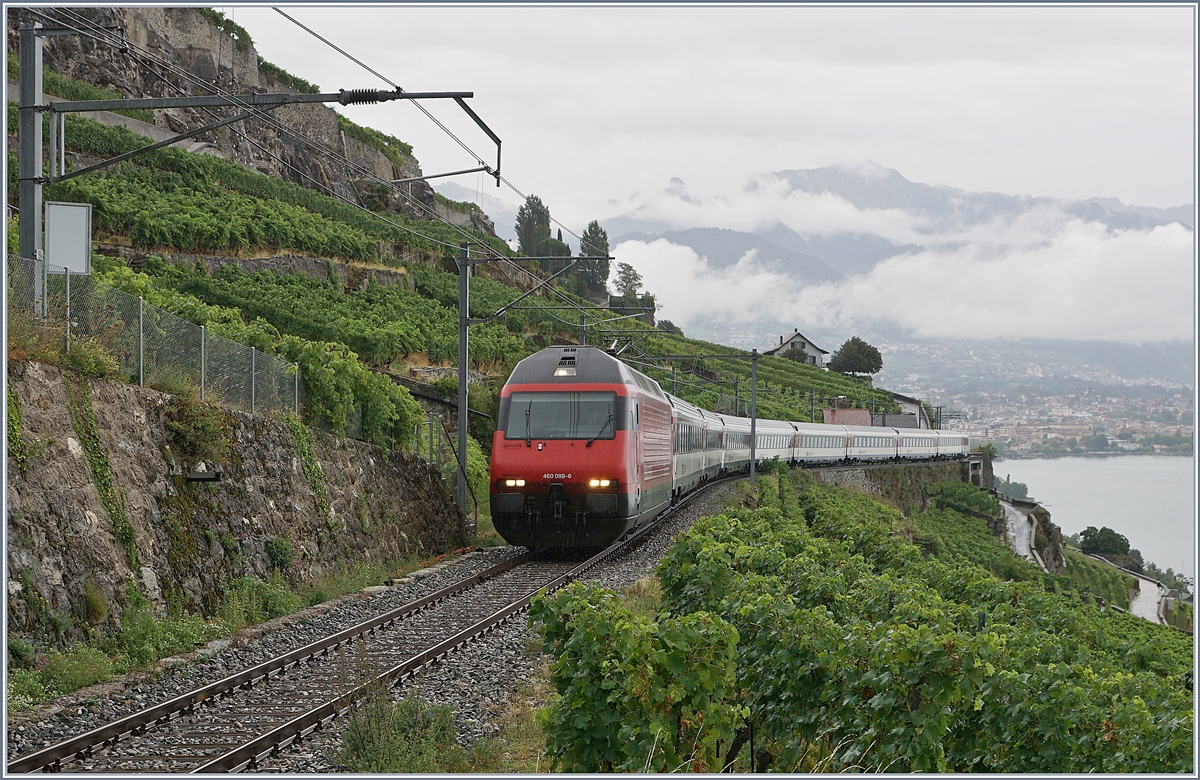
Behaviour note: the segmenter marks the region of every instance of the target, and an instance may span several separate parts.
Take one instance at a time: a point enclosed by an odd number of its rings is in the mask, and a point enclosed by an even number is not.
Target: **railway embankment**
[[[69,644],[118,627],[121,612],[138,591],[161,614],[176,610],[214,614],[231,582],[240,578],[281,576],[292,586],[358,561],[422,557],[461,545],[461,522],[437,471],[413,456],[313,430],[293,419],[276,419],[223,410],[198,401],[119,382],[84,377],[35,361],[9,363],[8,549],[8,631],[42,643]]]
[[[930,501],[926,488],[935,483],[946,481],[972,482],[969,461],[947,463],[864,464],[846,467],[815,468],[807,471],[821,484],[852,488],[880,498],[908,514],[925,511]],[[1023,557],[1036,559],[1043,570],[1054,575],[1065,570],[1061,531],[1051,520],[1050,513],[1038,503],[1005,497],[1006,501],[1027,525],[1019,537],[1010,534],[1008,517],[995,519],[980,515],[996,538],[1001,539]],[[991,483],[991,468],[989,462],[983,471],[984,485]]]

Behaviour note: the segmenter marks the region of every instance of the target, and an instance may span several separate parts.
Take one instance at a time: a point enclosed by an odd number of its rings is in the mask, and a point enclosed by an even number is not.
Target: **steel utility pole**
[[[19,118],[19,256],[34,260],[34,296],[35,310],[39,315],[44,314],[45,298],[43,258],[41,241],[42,227],[42,189],[37,179],[41,174],[42,142],[42,117],[37,107],[41,97],[43,53],[40,23],[21,23],[19,30],[20,95]]]
[[[467,468],[468,382],[468,328],[470,323],[469,312],[469,244],[463,242],[460,246],[459,269],[459,320],[458,343],[458,429],[459,478],[457,481],[456,502],[465,514],[467,510],[468,500]]]
[[[752,487],[753,486],[756,474],[756,426],[757,410],[756,406],[757,388],[757,366],[759,355],[756,348],[751,351],[752,374],[751,379],[752,384],[751,391],[751,415],[750,470],[749,474]]]

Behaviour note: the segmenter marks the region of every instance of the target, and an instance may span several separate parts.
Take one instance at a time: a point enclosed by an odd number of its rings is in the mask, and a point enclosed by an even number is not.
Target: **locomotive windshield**
[[[513,392],[509,398],[505,439],[614,439],[616,426],[612,422],[615,408],[616,394],[611,392]]]

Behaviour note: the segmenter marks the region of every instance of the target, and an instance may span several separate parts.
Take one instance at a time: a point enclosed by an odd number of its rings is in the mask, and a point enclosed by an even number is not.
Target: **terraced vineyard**
[[[690,766],[713,772],[735,759],[752,727],[755,741],[754,768],[780,771],[1183,772],[1192,771],[1192,637],[1094,604],[1029,571],[998,576],[949,543],[953,525],[983,524],[981,520],[943,509],[937,522],[916,521],[939,542],[940,552],[924,552],[904,539],[906,520],[897,512],[855,491],[819,485],[799,471],[762,477],[748,507],[700,520],[669,549],[658,571],[662,586],[661,611],[655,620],[632,615],[605,590],[578,585],[535,604],[533,615],[543,622],[559,696],[547,722],[547,746],[563,769],[589,771]]]

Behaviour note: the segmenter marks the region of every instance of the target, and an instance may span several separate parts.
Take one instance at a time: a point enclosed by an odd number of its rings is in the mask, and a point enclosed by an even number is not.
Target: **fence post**
[[[139,382],[139,386],[144,386],[144,335],[143,314],[144,306],[143,297],[139,296],[138,316],[139,340],[138,338],[139,350],[139,363],[138,368]]]
[[[299,387],[300,377],[299,364],[294,362],[295,371],[294,378],[294,413],[299,417]]]
[[[205,326],[200,326],[200,398],[203,402],[205,398]]]
[[[64,268],[65,289],[66,309],[66,349],[69,354],[71,343],[71,316],[70,293],[70,268]]]
[[[251,347],[251,414],[255,414],[256,404],[256,358],[257,350]]]

